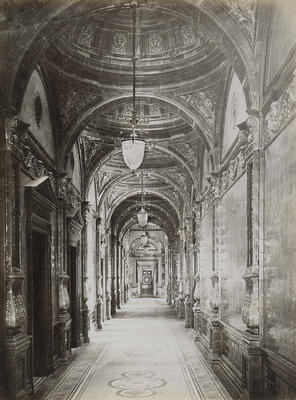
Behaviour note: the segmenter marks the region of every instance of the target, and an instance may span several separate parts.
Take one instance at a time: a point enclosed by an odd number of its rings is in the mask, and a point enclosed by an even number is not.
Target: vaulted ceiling
[[[189,1],[147,0],[137,0],[136,38],[136,108],[142,136],[146,143],[145,157],[143,162],[144,188],[152,215],[152,219],[169,232],[176,230],[182,219],[191,212],[192,193],[199,193],[203,154],[206,149],[211,161],[212,169],[219,163],[219,144],[223,122],[223,112],[225,105],[225,94],[232,69],[236,71],[241,80],[250,75],[239,51],[252,56],[255,30],[256,0],[250,1],[242,7],[241,1],[201,1],[196,5]],[[94,179],[96,184],[98,208],[105,202],[108,207],[110,221],[117,217],[116,226],[122,228],[132,222],[140,200],[141,187],[139,174],[131,172],[126,166],[121,155],[120,144],[123,130],[128,129],[132,110],[132,12],[130,1],[115,0],[111,2],[101,1],[78,1],[55,17],[51,30],[43,31],[43,37],[35,40],[35,53],[39,55],[38,62],[49,91],[57,142],[64,169],[73,144],[78,140],[83,150],[85,173],[85,192]],[[246,78],[245,89],[251,91]]]

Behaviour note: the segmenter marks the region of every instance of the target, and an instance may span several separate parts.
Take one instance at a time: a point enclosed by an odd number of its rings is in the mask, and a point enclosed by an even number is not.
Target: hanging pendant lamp
[[[148,212],[145,210],[144,205],[144,200],[143,181],[143,169],[141,169],[141,208],[137,215],[138,222],[141,227],[143,227],[147,224],[148,220]]]
[[[145,142],[141,139],[133,138],[129,138],[131,139],[125,139],[122,143],[122,152],[124,160],[127,166],[133,171],[139,168],[139,167],[142,163],[144,156],[145,146]]]
[[[138,124],[138,121],[136,113],[136,106],[135,102],[136,92],[136,7],[136,3],[132,3],[133,15],[133,55],[132,59],[133,63],[133,106],[132,117],[130,121],[132,132],[130,136],[122,141],[122,152],[124,160],[126,164],[130,169],[134,171],[141,165],[144,158],[145,146],[145,141],[137,136],[135,129]]]

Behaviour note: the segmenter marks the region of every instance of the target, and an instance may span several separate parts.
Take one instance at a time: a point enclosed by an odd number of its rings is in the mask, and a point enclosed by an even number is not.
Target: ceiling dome
[[[199,75],[206,74],[212,69],[220,65],[224,59],[216,44],[205,35],[196,19],[183,16],[175,11],[154,6],[142,6],[137,9],[136,48],[136,73],[140,78],[137,84],[141,85],[157,83],[160,74],[162,83],[172,83],[180,77],[180,70],[182,74],[182,79],[192,76],[192,69],[198,67]],[[53,64],[64,63],[59,66],[69,72],[77,71],[77,66],[80,66],[83,77],[96,78],[108,85],[108,73],[113,84],[122,86],[131,84],[133,35],[132,31],[132,8],[123,8],[93,14],[68,28],[47,52],[47,56]],[[62,56],[67,56],[67,63]],[[111,76],[117,74],[117,79]],[[151,77],[156,74],[156,78]]]

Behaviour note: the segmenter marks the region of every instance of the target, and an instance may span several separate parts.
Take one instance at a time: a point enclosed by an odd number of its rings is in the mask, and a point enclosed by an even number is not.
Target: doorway
[[[153,296],[153,270],[151,269],[143,269],[142,274],[141,291],[141,295],[144,296]]]
[[[70,303],[71,319],[71,347],[77,347],[81,346],[81,324],[80,301],[80,292],[79,281],[78,260],[77,247],[69,246],[68,259],[68,272],[70,285],[69,290]]]
[[[32,231],[32,305],[31,309],[32,325],[32,342],[33,364],[33,376],[39,377],[48,375],[48,364],[49,334],[49,325],[50,321],[49,314],[49,302],[48,295],[50,291],[48,275],[48,251],[47,247],[48,241],[48,234],[36,231]]]

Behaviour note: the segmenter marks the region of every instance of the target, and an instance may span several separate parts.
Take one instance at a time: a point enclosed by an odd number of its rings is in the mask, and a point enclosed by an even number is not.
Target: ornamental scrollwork
[[[23,167],[27,173],[36,179],[44,176],[48,176],[51,184],[54,189],[54,180],[53,173],[47,169],[43,162],[37,158],[32,149],[30,139],[31,134],[29,130],[29,125],[24,122],[18,118],[14,117],[6,121],[6,136],[7,144],[9,148],[17,153],[22,161]]]
[[[254,43],[256,23],[257,0],[226,0],[226,4],[229,9],[229,13],[237,22],[241,26],[242,30],[246,33],[251,42]]]
[[[213,88],[202,90],[186,94],[180,96],[184,101],[192,105],[195,109],[201,113],[201,114],[206,120],[212,128],[214,128],[215,122],[215,115],[216,115],[215,111],[217,100],[217,95]]]
[[[285,92],[282,94],[278,100],[271,103],[270,108],[264,119],[265,143],[268,144],[276,135],[285,123],[294,115],[296,108],[296,69],[293,74],[293,77]]]

